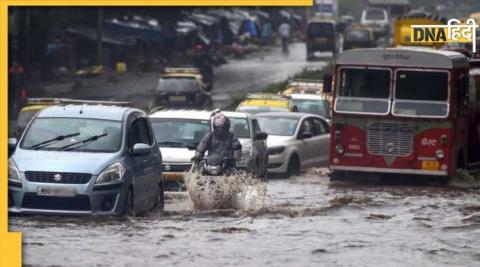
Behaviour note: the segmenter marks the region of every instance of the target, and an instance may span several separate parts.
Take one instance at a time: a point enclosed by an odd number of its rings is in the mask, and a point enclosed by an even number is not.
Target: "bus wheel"
[[[346,176],[345,172],[341,171],[331,171],[329,175],[330,179],[330,181],[342,181],[346,180]]]

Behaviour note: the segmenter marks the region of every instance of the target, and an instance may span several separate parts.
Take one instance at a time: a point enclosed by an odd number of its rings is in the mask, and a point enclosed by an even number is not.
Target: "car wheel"
[[[128,191],[128,193],[125,199],[123,214],[127,216],[135,216],[137,215],[134,209],[134,204],[133,206],[134,200],[133,188],[132,190],[131,187]]]
[[[161,182],[157,190],[155,203],[154,208],[158,209],[158,210],[163,212],[164,210],[164,193],[163,182]]]
[[[297,156],[293,156],[290,160],[288,165],[287,172],[287,177],[298,176],[300,173],[300,163]]]

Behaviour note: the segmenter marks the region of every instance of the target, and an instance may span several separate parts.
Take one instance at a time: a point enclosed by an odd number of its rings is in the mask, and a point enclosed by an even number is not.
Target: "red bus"
[[[381,48],[350,50],[338,56],[335,68],[334,81],[334,103],[331,132],[330,165],[332,172],[332,178],[340,178],[352,173],[377,173],[427,175],[449,177],[455,175],[457,168],[466,168],[468,157],[468,148],[476,146],[469,142],[469,121],[472,116],[468,108],[470,91],[474,94],[469,75],[469,60],[463,55],[456,52],[435,50],[427,48]]]

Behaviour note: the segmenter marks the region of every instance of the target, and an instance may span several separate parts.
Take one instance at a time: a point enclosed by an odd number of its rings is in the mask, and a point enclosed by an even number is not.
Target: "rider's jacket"
[[[198,152],[202,158],[207,150],[209,155],[218,155],[223,158],[234,159],[234,151],[241,151],[242,146],[239,141],[232,132],[228,132],[224,134],[213,133],[211,132],[206,134],[197,147]]]

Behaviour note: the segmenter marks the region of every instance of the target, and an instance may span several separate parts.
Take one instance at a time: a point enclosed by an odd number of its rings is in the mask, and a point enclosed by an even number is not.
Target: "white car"
[[[178,187],[178,183],[183,183],[184,173],[189,171],[192,163],[191,160],[195,153],[194,149],[205,135],[211,130],[211,123],[212,111],[200,110],[160,110],[150,115],[153,130],[159,147],[163,157],[163,172],[166,188],[168,190]],[[241,161],[237,163],[237,167],[248,169],[254,172],[256,176],[263,177],[266,175],[266,169],[268,157],[265,140],[268,135],[259,131],[258,124],[251,115],[235,112],[223,112],[231,120],[231,130],[239,140],[242,145],[242,157]]]
[[[290,97],[293,104],[297,109],[298,112],[308,113],[318,115],[324,118],[329,122],[331,115],[330,109],[330,105],[327,99],[323,95],[313,94],[292,94]]]
[[[248,170],[255,174],[256,177],[265,178],[267,174],[268,158],[268,153],[266,140],[268,135],[264,132],[261,131],[257,119],[251,114],[236,112],[222,112],[231,120],[231,130],[238,139],[242,145],[242,160],[236,164],[238,168]]]
[[[149,115],[154,134],[163,157],[163,172],[165,187],[166,191],[177,187],[179,183],[183,182],[184,173],[189,171],[192,163],[191,160],[195,153],[194,149],[205,135],[210,131],[211,127],[210,121],[211,117],[211,111],[191,110],[161,110]]]
[[[282,174],[288,176],[297,175],[303,170],[313,167],[327,166],[328,162],[330,142],[330,124],[323,118],[313,114],[290,112],[279,112],[275,113],[262,113],[255,116],[259,123],[261,129],[268,134],[267,144],[269,155],[268,173],[277,174]]]
[[[385,9],[379,8],[368,8],[363,10],[360,23],[361,25],[371,27],[373,30],[376,37],[385,36],[390,32],[390,23],[388,13]]]

